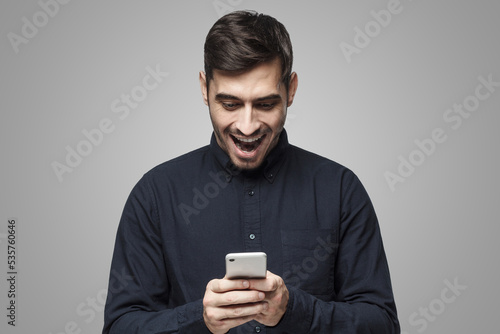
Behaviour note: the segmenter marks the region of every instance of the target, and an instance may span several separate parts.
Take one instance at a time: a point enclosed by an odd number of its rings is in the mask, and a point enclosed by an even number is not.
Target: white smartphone
[[[225,259],[226,265],[226,278],[230,279],[239,278],[265,278],[267,271],[267,257],[266,253],[262,252],[244,252],[242,253],[231,253],[227,254]]]

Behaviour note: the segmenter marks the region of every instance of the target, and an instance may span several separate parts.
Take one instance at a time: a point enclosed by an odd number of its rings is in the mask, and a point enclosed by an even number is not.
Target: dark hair
[[[293,56],[292,46],[289,35],[285,27],[273,17],[252,11],[235,11],[224,16],[215,23],[207,35],[204,47],[204,58],[207,87],[213,76],[213,69],[236,72],[244,72],[263,62],[267,62],[279,58],[281,62],[281,80],[285,85],[287,92],[292,70]]]

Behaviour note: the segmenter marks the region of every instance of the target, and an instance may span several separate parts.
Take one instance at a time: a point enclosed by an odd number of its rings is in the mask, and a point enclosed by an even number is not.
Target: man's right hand
[[[203,301],[204,310],[203,315],[205,323],[209,330],[215,334],[221,334],[226,333],[231,329],[254,319],[259,314],[266,310],[269,306],[268,303],[263,301],[265,297],[265,293],[260,291],[252,290],[248,290],[250,284],[248,280],[242,279],[216,279],[212,280],[208,283]]]

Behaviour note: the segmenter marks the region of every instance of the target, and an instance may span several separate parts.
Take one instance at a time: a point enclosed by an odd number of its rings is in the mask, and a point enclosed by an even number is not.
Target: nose
[[[238,130],[242,134],[246,136],[250,136],[257,132],[260,128],[260,124],[257,113],[253,108],[252,104],[246,104],[244,107],[238,110],[237,120],[235,125]]]

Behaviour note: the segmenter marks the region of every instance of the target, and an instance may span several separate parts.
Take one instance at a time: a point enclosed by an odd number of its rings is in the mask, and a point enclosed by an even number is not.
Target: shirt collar
[[[282,129],[278,143],[275,148],[271,151],[265,159],[259,172],[271,183],[273,183],[285,159],[285,153],[289,145],[287,133],[285,129]],[[241,172],[231,161],[229,157],[218,144],[214,133],[212,133],[210,144],[210,149],[213,153],[217,162],[225,171],[227,180],[230,181],[235,176],[241,174]]]

